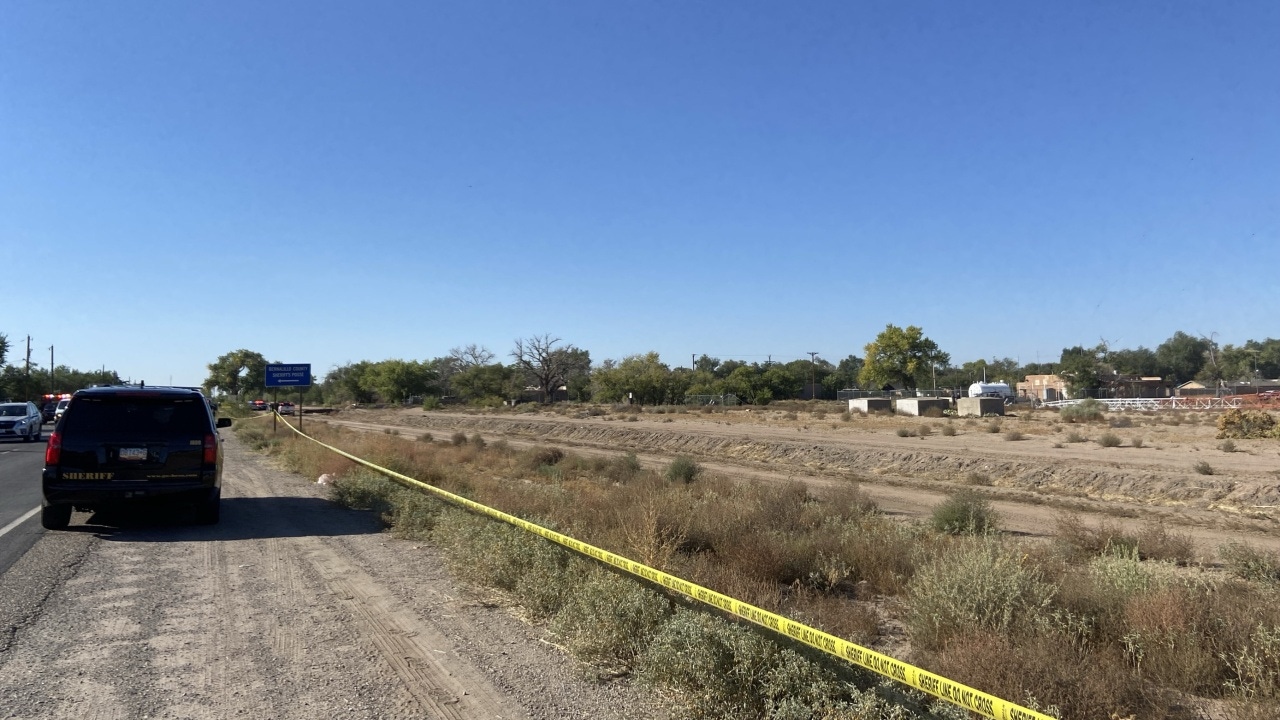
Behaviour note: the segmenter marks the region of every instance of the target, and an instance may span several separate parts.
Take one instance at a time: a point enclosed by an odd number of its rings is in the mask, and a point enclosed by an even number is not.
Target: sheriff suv
[[[80,390],[73,395],[63,417],[49,437],[42,479],[42,525],[50,530],[67,528],[73,508],[88,510],[110,505],[159,501],[194,504],[198,523],[213,524],[219,521],[222,457],[218,428],[231,426],[230,418],[215,418],[204,396],[197,390],[164,387],[110,386]]]

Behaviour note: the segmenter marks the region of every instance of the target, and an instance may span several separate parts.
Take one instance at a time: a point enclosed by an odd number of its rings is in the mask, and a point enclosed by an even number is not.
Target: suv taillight
[[[49,436],[45,457],[45,464],[49,466],[57,465],[60,459],[61,439],[61,434],[57,431],[53,431]]]
[[[217,439],[215,435],[211,434],[206,434],[203,443],[203,462],[206,464],[215,464],[217,460]]]

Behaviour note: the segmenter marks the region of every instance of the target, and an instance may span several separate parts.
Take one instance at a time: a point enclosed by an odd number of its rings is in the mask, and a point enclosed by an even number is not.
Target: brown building
[[[1027,375],[1024,381],[1016,383],[1016,390],[1018,397],[1026,398],[1048,402],[1066,399],[1068,395],[1065,381],[1055,374],[1046,374],[1042,375]]]

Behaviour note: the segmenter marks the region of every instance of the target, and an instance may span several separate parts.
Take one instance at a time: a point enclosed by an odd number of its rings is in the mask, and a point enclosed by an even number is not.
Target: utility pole
[[[811,399],[817,399],[816,386],[816,356],[818,352],[811,351],[806,353],[811,355],[811,386],[810,384]]]
[[[26,339],[25,373],[25,375],[29,378],[30,373],[31,355],[31,337],[28,335]]]
[[[54,347],[52,344],[49,349],[50,351],[50,394],[56,393],[56,388],[54,376],[54,370],[55,366],[54,361]]]

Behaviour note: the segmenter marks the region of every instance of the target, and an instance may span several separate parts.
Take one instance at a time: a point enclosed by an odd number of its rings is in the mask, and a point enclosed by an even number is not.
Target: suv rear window
[[[101,440],[134,440],[146,438],[157,439],[180,437],[198,437],[211,432],[208,410],[201,398],[139,397],[116,396],[100,398],[78,397],[63,417],[61,431],[64,437],[86,436]]]

